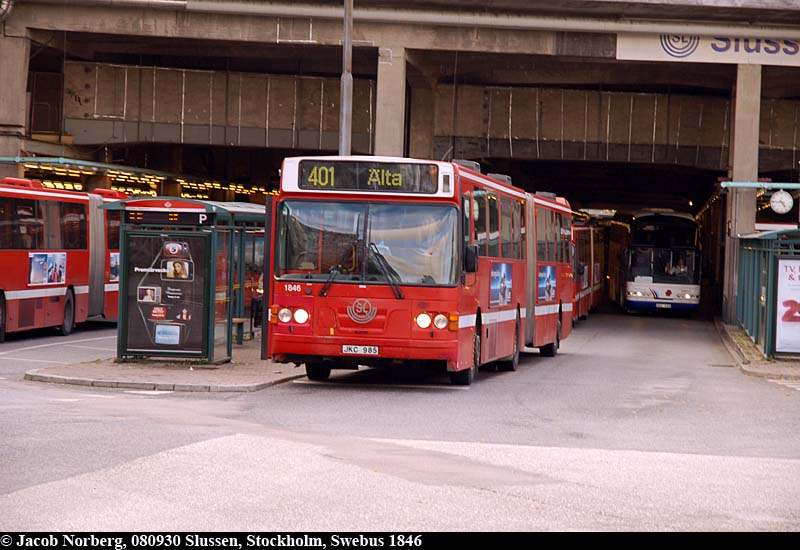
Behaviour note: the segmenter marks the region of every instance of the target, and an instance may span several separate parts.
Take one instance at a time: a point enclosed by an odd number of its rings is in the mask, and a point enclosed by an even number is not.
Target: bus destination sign
[[[356,161],[320,160],[304,160],[300,162],[298,188],[308,190],[322,190],[401,193],[434,194],[438,191],[438,167],[433,164]]]

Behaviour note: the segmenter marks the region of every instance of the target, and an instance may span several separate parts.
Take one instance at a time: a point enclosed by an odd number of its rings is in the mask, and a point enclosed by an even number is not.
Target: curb
[[[793,381],[800,380],[800,375],[794,374],[785,374],[766,371],[766,372],[759,371],[755,365],[741,365],[740,370],[747,375],[750,376],[763,379]]]
[[[750,364],[744,353],[726,329],[722,320],[718,318],[714,318],[714,325],[717,331],[723,345],[732,356],[741,370],[743,365]]]
[[[800,380],[800,374],[775,372],[776,365],[769,363],[764,364],[751,362],[746,356],[738,344],[726,329],[723,323],[719,318],[714,318],[714,324],[723,345],[733,358],[739,370],[746,375],[763,379],[782,380]],[[780,368],[779,364],[776,368]]]
[[[250,384],[221,385],[215,384],[178,384],[124,381],[104,380],[97,380],[57,375],[43,374],[36,370],[25,372],[24,380],[49,383],[90,387],[129,389],[149,391],[206,392],[211,393],[234,392],[241,393],[259,391],[269,387],[296,379],[305,377],[305,374],[292,375],[265,382]]]

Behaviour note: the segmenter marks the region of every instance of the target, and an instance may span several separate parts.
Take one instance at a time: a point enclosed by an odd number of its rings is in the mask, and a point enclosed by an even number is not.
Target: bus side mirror
[[[464,252],[464,269],[466,273],[476,273],[478,266],[478,245],[466,245]]]

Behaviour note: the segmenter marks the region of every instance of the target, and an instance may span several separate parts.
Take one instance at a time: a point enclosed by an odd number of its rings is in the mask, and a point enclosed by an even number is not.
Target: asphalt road
[[[721,344],[711,323],[683,319],[600,314],[580,324],[555,358],[525,357],[515,373],[483,372],[469,389],[454,389],[444,377],[428,373],[342,372],[326,385],[299,380],[252,394],[188,394],[141,392],[60,386],[22,381],[21,374],[39,361],[71,361],[115,346],[104,329],[81,331],[65,339],[50,337],[17,340],[0,345],[0,463],[0,530],[257,530],[280,531],[333,530],[800,530],[800,391],[741,374]]]

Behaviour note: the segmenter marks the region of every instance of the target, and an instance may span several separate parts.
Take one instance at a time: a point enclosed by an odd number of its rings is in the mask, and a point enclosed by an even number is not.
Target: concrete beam
[[[160,37],[193,40],[197,39],[272,44],[288,44],[328,46],[340,46],[342,38],[342,26],[340,21],[305,17],[258,17],[220,14],[87,6],[54,6],[43,10],[41,4],[20,3],[15,10],[14,15],[7,23],[7,34],[21,36],[30,28],[45,30],[125,36]],[[394,44],[412,45],[416,49],[445,50],[552,55],[556,53],[556,33],[549,31],[507,29],[442,27],[409,23],[371,23],[355,21],[353,40],[354,48]]]

